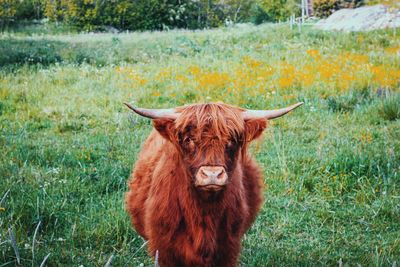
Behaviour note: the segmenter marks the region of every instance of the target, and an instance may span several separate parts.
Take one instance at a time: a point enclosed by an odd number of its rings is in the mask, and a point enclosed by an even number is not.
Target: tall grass
[[[146,107],[167,107],[205,101],[219,101],[251,108],[266,108],[281,107],[297,101],[305,101],[305,105],[286,117],[272,122],[263,139],[254,143],[252,151],[263,169],[265,180],[265,202],[256,222],[244,239],[241,260],[243,266],[301,265],[312,266],[337,265],[340,260],[344,265],[387,266],[400,261],[400,176],[400,121],[396,112],[398,105],[400,60],[399,55],[400,39],[390,31],[363,33],[329,33],[305,29],[301,34],[282,26],[265,25],[258,27],[153,33],[41,36],[2,35],[0,43],[0,61],[3,67],[0,71],[0,177],[0,225],[0,262],[12,266],[17,262],[15,251],[9,240],[9,228],[13,230],[22,265],[38,266],[45,260],[51,266],[65,265],[104,266],[111,258],[113,266],[151,265],[143,240],[132,229],[122,201],[126,183],[142,143],[151,129],[151,121],[130,114],[121,103],[127,101]]]

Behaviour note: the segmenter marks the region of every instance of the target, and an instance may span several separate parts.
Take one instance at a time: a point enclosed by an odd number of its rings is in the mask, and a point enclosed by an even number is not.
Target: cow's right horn
[[[268,120],[280,117],[295,109],[300,106],[304,104],[303,102],[299,102],[299,103],[293,105],[285,108],[273,110],[245,110],[242,114],[244,120],[255,119],[263,118]]]
[[[128,108],[132,110],[136,113],[142,116],[153,119],[175,119],[178,117],[178,113],[176,113],[174,109],[147,109],[134,107],[128,103],[124,103]]]

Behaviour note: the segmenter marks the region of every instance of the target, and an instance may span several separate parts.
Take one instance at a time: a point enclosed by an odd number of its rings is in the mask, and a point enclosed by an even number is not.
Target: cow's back
[[[144,227],[145,207],[145,203],[148,197],[148,194],[151,187],[153,174],[155,167],[159,162],[163,152],[163,148],[166,144],[166,142],[157,131],[153,129],[153,130],[143,145],[128,183],[129,190],[126,195],[126,208],[131,217],[132,223],[136,230],[142,237],[147,238]]]

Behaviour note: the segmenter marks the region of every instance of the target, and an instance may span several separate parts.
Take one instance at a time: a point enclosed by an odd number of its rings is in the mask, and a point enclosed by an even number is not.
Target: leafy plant
[[[390,120],[391,121],[395,120],[400,119],[400,94],[396,93],[397,94],[391,94],[383,100],[379,107],[379,112],[380,116],[386,120]]]
[[[358,107],[362,105],[371,101],[371,97],[370,92],[368,88],[365,88],[361,90],[353,90],[345,94],[341,95],[333,96],[329,96],[327,99],[327,105],[330,110],[336,112],[350,112],[354,110]]]
[[[316,16],[319,17],[323,18],[327,17],[333,13],[335,11],[339,9],[340,4],[340,0],[314,0],[313,3],[313,8]]]
[[[297,15],[296,16],[300,15],[300,9],[297,0],[259,0],[258,2],[261,7],[268,15],[272,20],[273,21],[286,20],[293,14]]]

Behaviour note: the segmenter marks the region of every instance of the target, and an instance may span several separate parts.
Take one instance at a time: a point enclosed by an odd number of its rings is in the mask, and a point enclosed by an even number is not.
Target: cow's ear
[[[171,141],[173,140],[174,132],[174,120],[172,119],[153,119],[153,125],[156,130],[165,138]]]
[[[265,119],[261,119],[263,118],[259,119],[252,119],[245,121],[245,132],[246,142],[250,142],[255,139],[259,137],[266,128],[268,125],[268,121]]]

